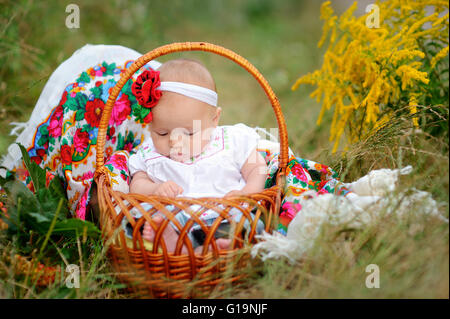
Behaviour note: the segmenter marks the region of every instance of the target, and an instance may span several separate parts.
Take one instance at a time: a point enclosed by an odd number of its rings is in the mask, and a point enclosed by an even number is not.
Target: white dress
[[[218,126],[211,132],[211,140],[199,156],[186,162],[175,161],[158,153],[155,148],[150,138],[144,141],[134,154],[130,156],[129,163],[130,177],[139,171],[145,171],[153,181],[160,183],[171,180],[183,188],[184,192],[178,196],[187,197],[222,197],[230,191],[242,189],[246,184],[240,172],[243,165],[253,150],[257,147],[260,136],[255,130],[244,124],[240,123],[234,125]]]
[[[183,188],[184,192],[177,196],[184,197],[222,197],[230,191],[242,189],[246,184],[241,174],[241,169],[261,139],[256,130],[240,123],[235,125],[219,126],[211,132],[211,140],[199,156],[186,162],[175,161],[158,153],[155,149],[151,137],[144,141],[134,154],[130,156],[129,161],[130,177],[139,171],[144,171],[154,181],[160,183],[171,180]],[[207,210],[199,216],[206,225],[211,225],[219,215],[213,210]],[[203,244],[193,235],[197,231],[202,231],[199,225],[195,223],[189,231],[188,236],[195,248]],[[191,216],[187,213],[182,211],[174,216],[183,228]],[[237,223],[242,219],[242,211],[233,207],[228,213]],[[126,218],[122,221],[126,236],[131,237],[131,233]],[[259,219],[256,228],[258,235],[264,228],[264,223]],[[141,213],[134,207],[130,212],[136,218],[141,218]],[[141,205],[146,211],[152,207],[148,202]],[[196,211],[201,207],[198,205],[191,205],[191,210]],[[248,229],[250,225],[249,221],[245,219],[244,228]],[[178,232],[182,231],[171,222],[172,227]],[[170,211],[175,208],[171,205],[165,207]],[[227,220],[224,220],[219,228],[227,224]]]

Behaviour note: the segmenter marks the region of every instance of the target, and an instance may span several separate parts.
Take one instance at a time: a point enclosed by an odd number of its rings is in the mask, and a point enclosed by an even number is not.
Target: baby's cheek
[[[156,151],[160,154],[167,156],[170,152],[170,148],[169,143],[163,141],[159,141],[155,142],[154,140],[154,145],[156,149]]]

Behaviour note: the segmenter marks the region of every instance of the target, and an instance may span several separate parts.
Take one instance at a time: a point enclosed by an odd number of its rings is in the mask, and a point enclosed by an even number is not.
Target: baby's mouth
[[[189,156],[188,154],[184,154],[183,152],[175,150],[171,150],[170,153],[169,157],[173,160],[180,161],[188,160]]]

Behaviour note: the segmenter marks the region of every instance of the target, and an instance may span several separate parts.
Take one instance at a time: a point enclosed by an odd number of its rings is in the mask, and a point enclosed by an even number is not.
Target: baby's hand
[[[226,198],[227,197],[242,196],[247,194],[244,191],[240,190],[235,190],[228,192],[224,197]]]
[[[176,183],[172,181],[168,181],[163,183],[162,183],[157,186],[153,193],[155,195],[170,197],[175,197],[178,195],[183,193],[183,188],[176,184]]]

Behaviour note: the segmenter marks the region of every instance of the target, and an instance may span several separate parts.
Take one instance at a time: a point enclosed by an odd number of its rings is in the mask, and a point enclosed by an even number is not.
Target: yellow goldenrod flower
[[[357,17],[353,15],[357,7],[357,1],[341,15],[336,17],[330,1],[323,2],[319,17],[324,21],[322,34],[317,46],[322,47],[328,39],[328,45],[321,68],[299,78],[292,87],[293,91],[303,84],[310,84],[317,88],[309,95],[322,105],[316,124],[321,125],[325,113],[334,108],[330,131],[330,141],[334,142],[333,151],[337,150],[342,138],[348,143],[356,142],[372,129],[381,127],[389,118],[389,114],[403,106],[405,100],[409,102],[409,109],[414,115],[417,111],[418,97],[424,94],[424,84],[430,84],[429,70],[424,67],[430,64],[432,69],[448,55],[449,5],[447,1],[435,0],[414,1],[410,0],[375,1],[379,7],[380,21],[380,28],[369,28],[366,24],[366,19],[370,13]],[[443,48],[438,53],[432,52],[434,56],[428,64],[423,62],[428,58],[423,46],[430,42],[439,42]],[[418,117],[413,117],[414,126],[418,126]],[[435,9],[430,14],[430,8]]]
[[[449,46],[447,46],[437,53],[433,58],[430,63],[432,68],[434,68],[437,62],[445,57],[449,54]],[[448,15],[447,16],[448,18]]]
[[[415,114],[417,113],[417,109],[418,103],[416,95],[412,94],[410,98],[409,105],[410,112],[411,114]],[[418,119],[417,117],[413,117],[412,119],[413,123],[416,128],[419,126],[418,123]]]

